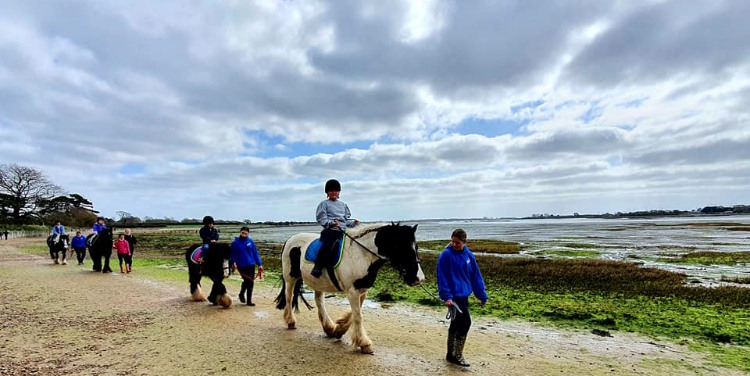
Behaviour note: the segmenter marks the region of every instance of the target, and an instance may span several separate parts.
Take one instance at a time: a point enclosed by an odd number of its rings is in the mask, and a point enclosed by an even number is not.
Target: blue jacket
[[[219,241],[219,235],[218,230],[214,227],[210,228],[206,226],[204,226],[200,229],[199,234],[202,240],[203,244],[207,244],[211,242],[211,240]]]
[[[94,224],[92,228],[92,231],[97,234],[101,231],[107,228],[106,224],[101,224],[101,226],[98,222]]]
[[[476,297],[482,302],[486,302],[488,298],[482,276],[474,255],[466,245],[461,251],[454,251],[452,246],[448,245],[440,255],[438,261],[436,274],[439,294],[440,298],[445,301],[457,297],[467,297],[473,292]]]
[[[82,235],[80,236],[75,236],[72,238],[71,245],[72,248],[86,248],[86,237]]]
[[[231,260],[239,267],[243,267],[255,265],[262,266],[262,263],[257,248],[252,239],[248,237],[243,240],[241,237],[236,237],[231,245]]]
[[[52,227],[52,235],[64,235],[65,233],[65,229],[63,225],[57,225]]]

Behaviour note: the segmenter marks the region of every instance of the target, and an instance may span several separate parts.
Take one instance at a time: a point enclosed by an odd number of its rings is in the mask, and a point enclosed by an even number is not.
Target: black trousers
[[[118,252],[118,256],[119,264],[122,268],[123,264],[123,260],[125,262],[126,266],[128,266],[132,265],[132,257],[129,255],[123,254],[119,254]]]
[[[74,248],[77,258],[79,264],[82,263],[83,263],[85,257],[86,249],[85,247],[80,247],[82,248]]]
[[[457,307],[463,312],[461,313],[457,313],[456,317],[451,322],[449,329],[449,337],[452,333],[458,337],[466,337],[471,326],[471,319],[469,311],[468,302],[468,297],[454,297],[452,300]]]
[[[332,249],[335,243],[342,235],[343,231],[336,229],[326,228],[321,231],[320,239],[322,244],[315,262],[315,268],[319,269],[331,265],[332,259],[334,253]]]
[[[252,300],[252,296],[254,285],[255,269],[255,265],[248,266],[238,267],[238,270],[243,280],[241,286],[241,290],[239,295],[246,293],[246,302],[251,304]]]

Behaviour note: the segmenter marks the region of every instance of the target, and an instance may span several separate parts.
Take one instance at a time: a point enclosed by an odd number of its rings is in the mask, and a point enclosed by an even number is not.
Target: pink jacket
[[[117,249],[117,254],[120,255],[129,255],[130,253],[129,243],[125,240],[119,240],[119,239],[114,242],[113,248]]]

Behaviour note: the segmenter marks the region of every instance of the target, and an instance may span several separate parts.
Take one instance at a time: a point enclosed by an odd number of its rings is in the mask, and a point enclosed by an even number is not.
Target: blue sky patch
[[[477,134],[489,137],[494,137],[506,134],[516,136],[522,133],[524,126],[529,123],[527,121],[519,122],[514,120],[504,119],[490,119],[468,118],[459,123],[456,128],[456,132],[463,135],[472,134]]]

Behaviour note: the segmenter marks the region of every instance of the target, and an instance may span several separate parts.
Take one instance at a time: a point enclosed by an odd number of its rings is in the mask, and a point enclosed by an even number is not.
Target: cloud
[[[732,204],[750,186],[739,174],[747,174],[747,100],[750,96],[749,29],[743,18],[750,6],[741,1],[701,2],[656,1],[617,3],[586,1],[575,3],[481,1],[470,4],[435,0],[418,2],[386,1],[362,5],[337,2],[183,2],[133,3],[82,1],[65,3],[3,2],[0,17],[0,162],[20,163],[44,170],[60,185],[89,197],[106,215],[122,209],[140,216],[200,217],[207,211],[219,217],[305,220],[321,198],[321,183],[333,176],[343,181],[344,196],[362,219],[517,215],[564,210],[613,211],[653,204],[692,207],[704,202]]]

